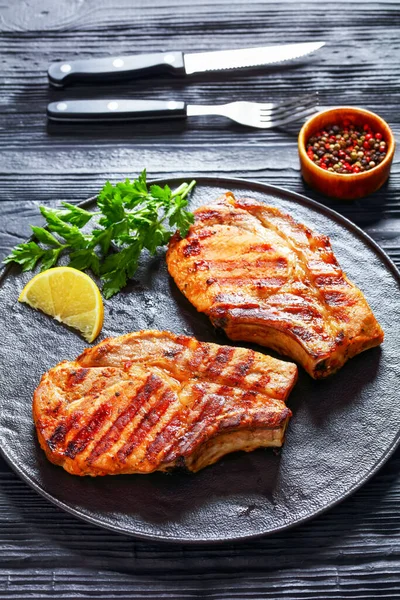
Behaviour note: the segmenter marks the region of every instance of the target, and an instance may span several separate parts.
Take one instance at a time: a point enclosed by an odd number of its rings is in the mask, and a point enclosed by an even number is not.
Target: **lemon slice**
[[[44,312],[59,321],[79,330],[88,342],[92,342],[98,335],[102,328],[104,312],[102,297],[96,284],[88,275],[76,269],[69,267],[55,267],[47,270],[33,277],[26,285],[19,296],[18,300]]]

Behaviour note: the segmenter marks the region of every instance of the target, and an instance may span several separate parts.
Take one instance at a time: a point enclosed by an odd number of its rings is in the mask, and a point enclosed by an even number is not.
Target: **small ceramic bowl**
[[[302,175],[305,181],[313,188],[324,195],[344,200],[352,200],[364,197],[378,190],[388,178],[395,148],[394,136],[389,126],[381,117],[370,111],[353,107],[337,107],[315,114],[301,128],[298,139],[298,145]],[[370,170],[352,174],[339,174],[324,170],[313,162],[306,153],[306,142],[313,134],[329,125],[341,125],[346,119],[355,125],[362,127],[366,124],[370,125],[373,131],[380,131],[387,145],[387,154],[383,161]]]

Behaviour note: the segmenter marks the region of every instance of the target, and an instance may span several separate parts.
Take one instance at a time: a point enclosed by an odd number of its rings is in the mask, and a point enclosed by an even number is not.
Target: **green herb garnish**
[[[185,237],[191,224],[194,220],[193,214],[186,210],[187,203],[186,197],[197,182],[183,183],[174,192],[167,186],[147,185],[145,169],[133,183],[128,179],[115,185],[107,181],[97,198],[98,211],[92,212],[68,203],[62,203],[64,209],[51,209],[41,205],[40,210],[47,223],[47,228],[31,226],[35,240],[17,245],[3,261],[5,263],[15,262],[21,265],[23,271],[33,270],[39,264],[41,271],[55,266],[62,255],[69,255],[69,266],[81,270],[90,269],[103,280],[103,294],[107,299],[119,292],[134,275],[137,269],[140,254],[145,247],[153,256],[159,247],[166,245],[175,230],[179,230],[181,236]],[[90,222],[94,226],[90,232],[80,230]]]

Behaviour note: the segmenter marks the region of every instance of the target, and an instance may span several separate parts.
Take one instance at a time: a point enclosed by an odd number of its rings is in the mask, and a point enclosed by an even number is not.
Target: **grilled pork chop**
[[[328,237],[319,235],[276,208],[250,199],[236,199],[232,193],[226,193],[214,203],[195,210],[195,222],[184,240],[177,234],[171,239],[167,255],[168,268],[178,287],[199,311],[207,314],[215,326],[224,329],[229,339],[255,342],[274,349],[300,363],[313,378],[322,378],[336,371],[351,357],[383,342],[383,332],[361,291],[349,281],[336,260]]]
[[[193,338],[156,331],[140,331],[104,341],[96,346],[86,350],[74,361],[63,361],[43,375],[33,399],[33,413],[40,443],[49,460],[76,475],[95,475],[138,473],[149,473],[157,470],[166,471],[178,465],[195,472],[216,461],[225,454],[239,450],[250,451],[261,446],[281,446],[291,412],[284,404],[297,378],[297,366],[249,350],[200,342]]]

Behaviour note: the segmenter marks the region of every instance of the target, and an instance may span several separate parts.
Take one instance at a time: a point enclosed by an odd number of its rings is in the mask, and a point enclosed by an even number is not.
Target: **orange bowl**
[[[336,107],[318,113],[310,118],[301,128],[298,139],[298,146],[302,175],[305,181],[313,188],[324,195],[344,200],[353,200],[364,197],[378,190],[388,178],[395,150],[395,142],[393,134],[388,124],[380,117],[374,113],[367,110],[353,107]],[[324,170],[313,162],[307,154],[306,149],[307,140],[318,131],[330,125],[342,125],[345,120],[357,126],[369,125],[373,131],[380,131],[387,145],[387,151],[385,159],[372,169],[358,173],[346,174],[340,174]]]

